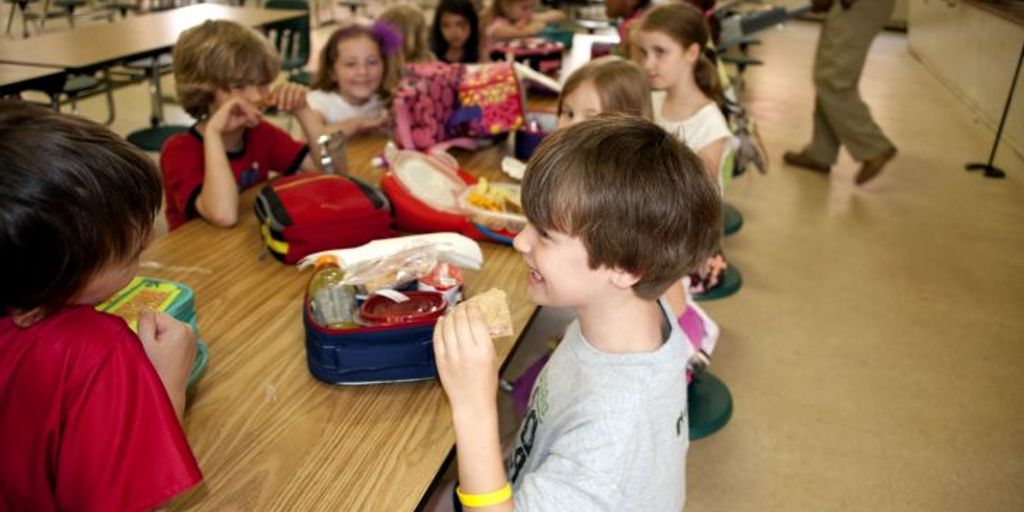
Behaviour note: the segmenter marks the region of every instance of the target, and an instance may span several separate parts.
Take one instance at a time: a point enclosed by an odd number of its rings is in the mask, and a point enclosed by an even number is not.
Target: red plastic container
[[[448,303],[442,294],[438,292],[417,291],[403,292],[410,300],[402,302],[396,302],[385,296],[377,294],[371,296],[360,306],[359,315],[363,321],[377,325],[393,325],[418,322],[439,318],[447,309]]]

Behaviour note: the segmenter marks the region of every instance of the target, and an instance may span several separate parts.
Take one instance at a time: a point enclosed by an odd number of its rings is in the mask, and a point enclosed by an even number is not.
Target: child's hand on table
[[[495,406],[497,390],[498,370],[497,360],[493,342],[481,311],[476,304],[467,304],[459,307],[439,320],[434,330],[433,341],[435,357],[441,383],[447,394],[453,410],[477,411]]]

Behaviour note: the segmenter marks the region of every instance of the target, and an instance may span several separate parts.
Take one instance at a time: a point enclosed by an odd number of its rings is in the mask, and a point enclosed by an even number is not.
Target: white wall
[[[994,130],[1001,116],[1024,39],[1024,26],[960,0],[909,0],[909,49],[925,66],[975,110]],[[1024,83],[1024,75],[1018,79],[1016,94],[1007,119],[1002,144],[1010,143],[1019,153],[1024,153]]]

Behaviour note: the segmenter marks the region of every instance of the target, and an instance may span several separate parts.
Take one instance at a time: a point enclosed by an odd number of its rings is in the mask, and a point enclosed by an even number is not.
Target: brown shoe
[[[820,163],[812,159],[801,152],[788,151],[784,153],[783,158],[785,163],[817,172],[826,174],[830,172],[830,167]]]
[[[883,169],[886,164],[897,154],[897,149],[894,147],[891,148],[874,157],[864,161],[860,170],[855,178],[855,182],[858,186],[864,184],[876,177]]]

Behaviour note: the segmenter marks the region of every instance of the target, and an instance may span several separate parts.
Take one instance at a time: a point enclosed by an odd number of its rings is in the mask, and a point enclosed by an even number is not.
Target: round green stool
[[[724,203],[723,207],[724,227],[724,232],[725,236],[729,236],[739,231],[743,224],[743,217],[739,210],[734,206],[728,203]]]
[[[703,301],[716,300],[728,297],[736,293],[742,287],[742,275],[733,263],[729,263],[729,265],[720,277],[718,285],[712,288],[705,293],[701,294],[694,294],[694,299],[698,301]]]
[[[689,424],[689,437],[691,441],[701,439],[711,435],[725,426],[731,418],[733,410],[733,406],[731,394],[725,384],[711,373],[705,371],[694,376],[687,389]]]
[[[170,137],[178,133],[188,130],[189,126],[169,125],[164,125],[138,130],[130,133],[126,138],[130,143],[145,151],[154,152],[160,152],[165,141]]]

